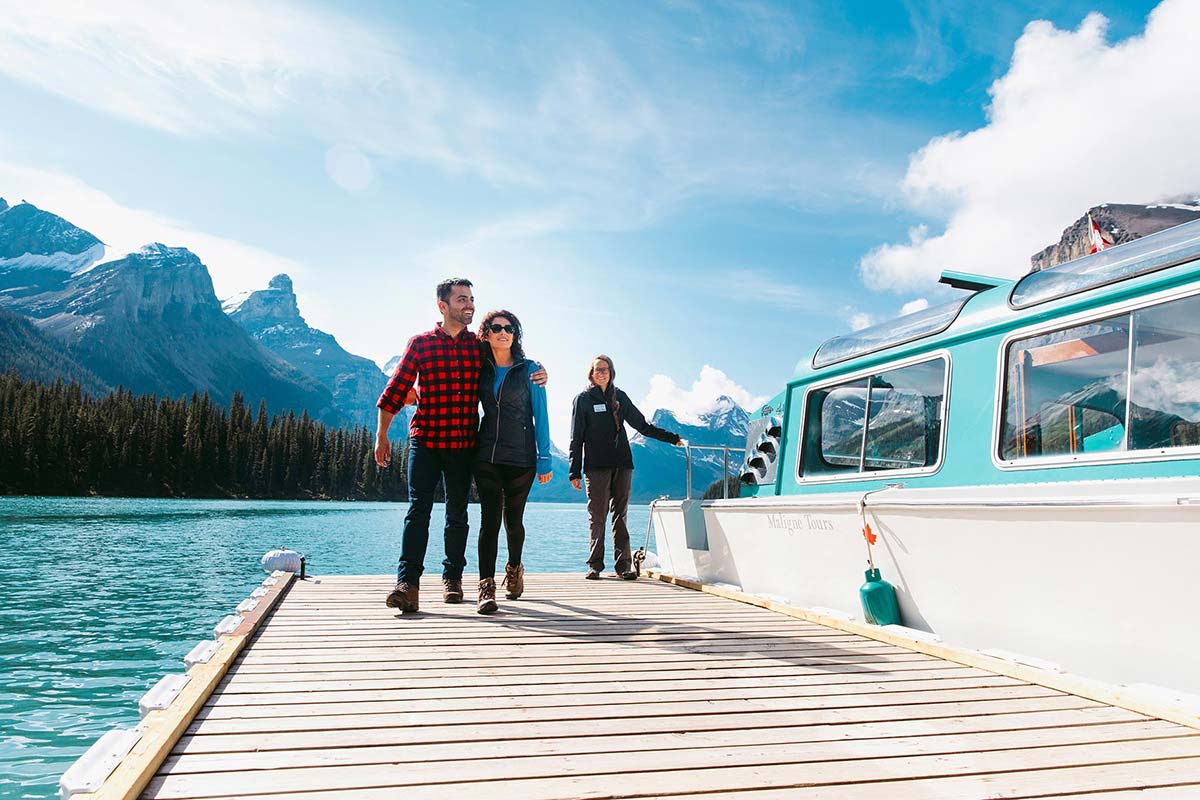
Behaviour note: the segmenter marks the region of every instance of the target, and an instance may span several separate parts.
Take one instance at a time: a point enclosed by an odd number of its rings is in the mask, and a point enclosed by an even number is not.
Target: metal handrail
[[[734,450],[740,451],[744,448],[733,446],[710,446],[685,444],[686,470],[686,498],[691,501],[693,493],[691,450],[700,450],[723,451],[723,467],[722,492],[724,499],[728,499],[729,473],[729,451]],[[653,520],[654,507],[659,501],[669,499],[668,495],[663,495],[650,502],[645,544],[632,555],[636,573],[640,575],[647,554]]]
[[[693,496],[692,459],[691,450],[702,450],[723,451],[724,457],[722,483],[722,499],[728,499],[729,455],[731,450],[741,450],[745,448],[728,446],[710,446],[685,444],[686,468],[686,499],[691,500]]]

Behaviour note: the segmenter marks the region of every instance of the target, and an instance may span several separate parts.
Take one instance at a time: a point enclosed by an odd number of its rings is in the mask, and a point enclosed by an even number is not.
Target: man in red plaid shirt
[[[468,328],[474,316],[474,300],[469,279],[448,279],[437,286],[438,307],[443,319],[436,328],[411,338],[395,371],[377,404],[379,410],[375,457],[381,468],[389,465],[388,429],[395,414],[411,399],[414,388],[417,408],[409,427],[410,449],[408,475],[410,507],[404,521],[397,584],[385,600],[388,606],[411,612],[419,610],[419,584],[428,542],[430,517],[436,488],[444,480],[446,508],[443,571],[443,600],[448,603],[462,602],[462,576],[468,532],[467,506],[478,425],[478,391],[482,355],[478,338]],[[545,371],[532,375],[537,384],[545,384]]]

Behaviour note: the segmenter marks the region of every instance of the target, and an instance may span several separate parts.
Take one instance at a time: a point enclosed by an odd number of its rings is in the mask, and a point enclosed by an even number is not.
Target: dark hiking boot
[[[515,566],[506,565],[504,579],[503,577],[502,584],[506,590],[506,598],[510,600],[517,600],[523,593],[524,588],[523,579],[523,565],[519,564]]]
[[[637,572],[631,571],[626,571],[619,574],[619,577],[624,580],[632,581],[633,580],[637,580],[638,576]]]
[[[402,612],[417,612],[419,608],[419,590],[417,586],[404,582],[399,582],[388,595],[385,602],[388,607],[399,609]]]
[[[498,607],[496,600],[496,585],[494,579],[489,579],[480,580],[478,590],[478,602],[477,611],[481,614],[491,614],[497,611]]]
[[[463,598],[463,592],[461,579],[451,579],[443,578],[443,599],[446,604],[457,604],[462,602]]]
[[[592,569],[587,572],[584,579],[591,580],[600,580],[600,572],[596,570]]]

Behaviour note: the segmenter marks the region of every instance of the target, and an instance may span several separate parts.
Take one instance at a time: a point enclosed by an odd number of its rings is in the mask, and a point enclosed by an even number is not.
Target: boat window
[[[810,392],[807,399],[801,469],[803,478],[812,479],[879,471],[921,469],[936,465],[940,450],[946,371],[946,359],[937,359],[882,372],[872,376]]]
[[[811,426],[811,437],[806,430],[806,443],[803,469],[805,475],[816,476],[858,471],[862,454],[863,426],[867,394],[866,379],[810,393],[808,404],[808,420],[819,420],[819,424]]]
[[[1126,373],[1129,361],[1129,314],[1024,339],[1009,344],[1004,415],[1002,455],[1006,459],[1123,449],[1124,443],[1124,414],[1126,410]]]
[[[1007,350],[1002,456],[1005,460],[1043,455],[1058,455],[1123,449],[1128,355],[1129,315],[1120,316],[1012,342]]]
[[[1134,312],[1134,347],[1133,370],[1130,392],[1131,425],[1130,449],[1167,448],[1200,445],[1200,296],[1194,296]]]
[[[1087,324],[1011,342],[1007,351],[1001,454],[1004,460],[1041,456],[1200,446],[1200,296],[1192,296]]]
[[[945,361],[938,360],[886,372],[872,378],[864,460],[864,471],[924,468],[936,463],[940,442],[942,404],[945,381]]]
[[[967,296],[949,303],[932,307],[849,334],[832,338],[823,343],[814,354],[813,363],[814,368],[824,367],[847,359],[908,342],[944,331],[950,326],[971,296]]]
[[[1182,263],[1200,257],[1200,220],[1187,223],[1046,269],[1025,275],[1015,284],[1010,297],[1010,305],[1014,308],[1023,308]]]

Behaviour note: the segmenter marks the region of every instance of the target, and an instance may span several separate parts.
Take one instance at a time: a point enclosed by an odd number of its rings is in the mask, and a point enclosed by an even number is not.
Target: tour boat
[[[701,583],[720,584],[833,615],[867,617],[859,600],[868,556],[897,596],[900,624],[917,636],[1140,690],[1200,694],[1200,643],[1193,637],[1199,594],[1193,573],[1200,558],[1200,225],[1198,220],[1011,280],[946,272],[941,281],[964,291],[962,298],[828,341],[799,363],[783,391],[753,415],[739,497],[713,500],[658,500],[651,509],[662,572]]]

